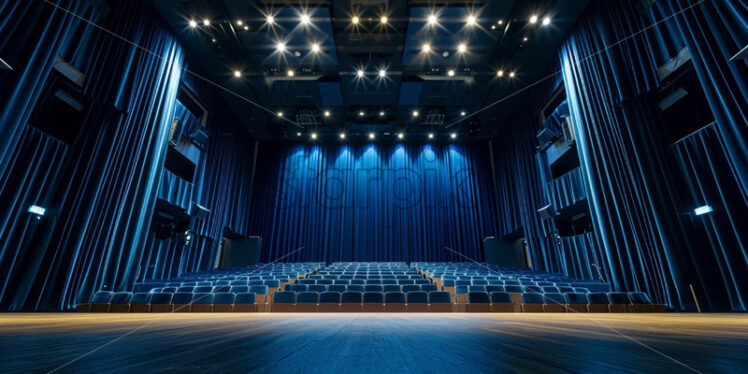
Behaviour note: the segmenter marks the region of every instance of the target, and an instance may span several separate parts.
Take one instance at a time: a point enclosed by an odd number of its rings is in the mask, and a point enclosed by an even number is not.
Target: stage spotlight
[[[538,16],[536,15],[532,15],[530,18],[529,22],[532,24],[535,24],[537,22],[538,18]]]
[[[495,24],[494,26],[493,24],[491,27],[492,30],[495,30],[496,28]]]
[[[371,132],[370,132],[368,136],[370,140],[371,138],[372,140],[375,139],[375,135],[376,137],[375,133]]]
[[[528,37],[524,37],[523,40],[523,42],[527,42],[528,41]]]
[[[428,18],[428,24],[431,25],[435,25],[437,22],[437,17],[434,15],[430,15]]]
[[[193,28],[197,27],[198,24],[197,23],[195,20],[190,20],[189,22],[189,26]]]
[[[305,14],[301,16],[301,23],[305,25],[310,23],[310,16]]]
[[[315,53],[319,52],[320,48],[319,44],[316,44],[316,43],[312,45],[312,51]]]
[[[419,113],[418,111],[413,111],[412,114],[413,117],[418,117]]]
[[[463,110],[460,114],[461,116],[465,116],[466,114],[465,110],[464,112]]]
[[[423,44],[422,48],[422,52],[426,52],[426,53],[430,51],[430,45],[426,43],[427,44]]]
[[[455,71],[453,70],[449,70],[448,72],[448,76],[453,77],[455,75]]]
[[[450,134],[450,137],[453,139],[455,139],[457,136],[458,135],[454,132]]]
[[[499,25],[502,25],[503,23],[503,19],[502,21],[501,19],[497,21],[498,26]]]
[[[204,19],[203,21],[203,25],[206,26],[210,26],[210,20],[208,19]]]
[[[346,134],[341,132],[339,135],[340,139],[344,139],[346,138]]]
[[[297,136],[301,136],[303,134],[301,132],[297,132]]]
[[[386,114],[385,113],[384,111],[380,111],[379,114],[380,117],[382,117]]]
[[[504,75],[504,71],[503,70],[499,70],[498,72],[497,70],[497,75],[498,77],[502,77]]]
[[[237,20],[237,25],[241,26],[243,25],[243,21],[241,20]]]
[[[282,111],[278,111],[280,112],[277,112],[277,116],[279,117],[283,117],[284,113]]]
[[[357,114],[361,117],[363,117],[365,114],[365,112],[361,111]]]
[[[358,70],[357,73],[357,75],[359,78],[364,77],[364,73],[365,74],[363,70]]]
[[[290,77],[293,77],[295,74],[293,70],[288,70],[287,74],[289,78]]]
[[[324,115],[325,117],[329,117],[331,116],[331,112],[329,111],[324,111]]]
[[[274,24],[274,17],[272,15],[268,15],[266,18],[266,23],[270,25]]]
[[[249,26],[246,25],[242,28],[246,31],[248,31],[249,30]]]
[[[476,21],[476,17],[472,15],[469,15],[467,19],[467,25],[471,26],[475,25]]]
[[[434,138],[434,134],[433,133],[429,133],[428,136],[429,139],[433,139]]]
[[[314,133],[314,132],[310,134],[310,138],[314,140],[315,139],[317,139],[318,135],[317,137],[317,133]]]
[[[359,23],[359,17],[355,16],[353,17],[352,18],[352,24],[356,25],[357,24]]]
[[[286,50],[286,45],[284,43],[280,42],[279,41],[276,45],[276,49],[278,52],[282,52]]]
[[[383,69],[379,71],[379,77],[383,77],[382,78],[386,77],[386,71]]]
[[[397,134],[398,139],[402,139],[404,138],[404,134],[402,132]]]
[[[545,17],[542,22],[542,25],[546,26],[549,25],[551,20],[550,17]]]
[[[515,72],[510,72],[509,77],[513,78],[514,76],[515,78]]]
[[[466,51],[466,45],[464,44],[460,44],[458,47],[458,52],[463,53]]]
[[[236,70],[235,72],[234,70],[234,76],[238,78],[242,76],[240,75],[242,75],[240,71]]]
[[[388,18],[386,16],[382,16],[380,19],[380,21],[382,24],[386,24],[388,22]]]

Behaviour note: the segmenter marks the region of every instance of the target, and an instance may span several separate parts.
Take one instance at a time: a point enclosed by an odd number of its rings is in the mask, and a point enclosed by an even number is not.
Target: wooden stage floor
[[[74,359],[80,358],[55,372],[78,373],[207,373],[257,372],[262,373],[564,373],[748,373],[748,314],[585,314],[199,314],[40,314],[0,314],[0,373],[48,372]],[[675,360],[695,370],[690,370]]]

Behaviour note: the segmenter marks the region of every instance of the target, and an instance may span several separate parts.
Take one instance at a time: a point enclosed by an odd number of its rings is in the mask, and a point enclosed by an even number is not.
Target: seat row
[[[363,285],[374,284],[378,285],[395,284],[405,285],[406,284],[432,284],[431,279],[422,278],[415,279],[392,279],[388,278],[380,279],[311,279],[298,279],[296,283],[301,284],[324,284],[328,285],[333,284],[356,284]]]
[[[138,313],[159,312],[163,313],[172,312],[259,312],[264,305],[258,302],[256,293],[231,293],[227,292],[217,293],[200,293],[196,294],[188,293],[140,293],[100,291],[94,294],[90,302],[76,305],[76,311],[81,312],[103,312]]]
[[[533,312],[546,312],[563,313],[567,312],[590,313],[610,312],[614,313],[633,312],[641,312],[648,313],[665,311],[664,305],[652,304],[645,293],[596,293],[586,294],[582,293],[552,294],[528,293],[522,294],[520,304],[509,292],[469,292],[468,297],[468,303],[458,309],[463,308],[467,312],[508,312],[512,311]]]
[[[339,274],[341,275],[333,274],[324,274],[316,273],[307,276],[306,279],[349,279],[347,280],[356,279],[425,279],[424,275],[420,274],[404,274],[400,275],[384,274]]]
[[[348,291],[357,292],[363,292],[367,291],[372,292],[398,292],[421,291],[431,292],[432,291],[438,291],[436,284],[407,284],[403,285],[391,284],[386,285],[374,284],[353,284],[349,285],[341,284],[326,285],[320,284],[289,284],[285,286],[285,291],[301,292],[305,291],[322,292],[328,291],[335,292],[344,292]]]
[[[452,312],[452,305],[450,296],[447,292],[438,291],[426,292],[422,291],[402,292],[324,292],[320,293],[307,291],[301,292],[284,291],[275,293],[271,311],[276,312]]]

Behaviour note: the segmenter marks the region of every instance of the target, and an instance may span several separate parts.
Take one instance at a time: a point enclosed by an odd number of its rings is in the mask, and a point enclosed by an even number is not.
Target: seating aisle
[[[455,263],[430,263],[418,262],[408,265],[402,262],[339,262],[327,266],[323,263],[264,264],[240,269],[223,269],[187,274],[179,278],[167,280],[152,280],[136,283],[132,292],[116,292],[100,291],[91,296],[90,302],[78,305],[77,310],[81,312],[556,312],[664,312],[664,306],[652,304],[648,296],[642,293],[611,292],[610,285],[599,281],[573,279],[562,275],[523,269],[512,269],[483,264]]]

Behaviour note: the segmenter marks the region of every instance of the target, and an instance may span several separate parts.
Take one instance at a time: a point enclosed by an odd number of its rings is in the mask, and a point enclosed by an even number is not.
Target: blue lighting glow
[[[713,212],[713,208],[709,205],[706,205],[698,207],[694,210],[695,215],[699,216],[700,215],[707,214]]]
[[[32,205],[28,208],[28,212],[34,214],[41,216],[42,216],[45,214],[46,210],[45,208],[39,206],[33,205]]]

